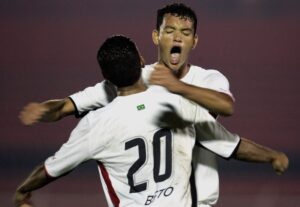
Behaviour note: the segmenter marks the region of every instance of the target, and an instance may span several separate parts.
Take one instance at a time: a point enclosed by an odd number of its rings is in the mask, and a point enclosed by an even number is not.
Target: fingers
[[[20,121],[25,125],[30,126],[28,125],[32,125],[35,123],[39,121],[39,120],[47,110],[42,104],[36,103],[28,103],[30,104],[26,105],[20,113],[19,116]]]
[[[16,207],[31,207],[33,206],[31,200],[30,201],[31,197],[31,193],[30,192],[24,193],[20,193],[22,192],[17,191],[14,196],[14,199],[13,200]]]
[[[161,64],[156,64],[152,73],[151,74],[149,82],[152,84],[157,84],[164,83],[164,82],[172,80],[174,77],[172,73],[171,69],[167,68],[165,65]]]
[[[289,164],[289,160],[287,156],[283,153],[279,153],[275,160],[274,160],[272,164],[273,168],[278,175],[280,175],[284,173],[288,168]]]
[[[22,204],[18,207],[33,207],[33,205],[29,204]]]

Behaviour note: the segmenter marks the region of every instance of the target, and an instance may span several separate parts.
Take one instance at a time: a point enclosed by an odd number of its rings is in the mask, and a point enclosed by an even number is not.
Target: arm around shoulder
[[[58,178],[53,178],[48,176],[44,167],[44,165],[38,165],[32,172],[25,180],[17,189],[13,198],[13,201],[16,207],[30,207],[32,206],[31,201],[31,192],[44,186],[53,181],[57,179]]]
[[[182,82],[178,88],[177,89],[176,93],[181,95],[184,97],[193,101],[207,109],[211,112],[218,115],[225,116],[231,116],[234,112],[234,102],[232,98],[228,95],[224,93],[213,90],[212,89],[204,88],[188,84]]]
[[[250,162],[270,163],[277,174],[281,174],[285,172],[287,169],[289,164],[289,160],[287,156],[282,152],[277,151],[258,144],[250,140],[245,138],[241,138],[241,142],[238,148],[234,157],[235,158],[239,160]]]
[[[59,120],[64,117],[75,113],[76,109],[73,103],[70,98],[66,98],[62,99],[50,100],[40,103],[37,103],[33,102],[28,104],[24,107],[20,113],[19,117],[21,122],[25,125],[32,125],[39,122],[53,122]]]

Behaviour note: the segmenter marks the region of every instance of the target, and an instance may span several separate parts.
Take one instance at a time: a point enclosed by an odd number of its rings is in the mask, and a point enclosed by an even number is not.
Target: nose
[[[177,42],[181,42],[182,40],[182,38],[180,32],[175,32],[174,35],[174,41]]]

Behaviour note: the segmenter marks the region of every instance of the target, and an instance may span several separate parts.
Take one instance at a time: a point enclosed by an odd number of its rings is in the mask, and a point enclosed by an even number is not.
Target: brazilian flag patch
[[[137,106],[137,110],[140,110],[138,111],[143,110],[145,109],[145,105],[143,104],[141,104]]]

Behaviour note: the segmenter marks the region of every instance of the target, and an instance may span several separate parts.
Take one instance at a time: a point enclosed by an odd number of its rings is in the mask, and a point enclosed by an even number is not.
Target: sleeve
[[[216,70],[210,70],[209,69],[210,73],[205,79],[205,84],[206,82],[205,88],[211,89],[219,92],[224,93],[228,95],[234,100],[234,98],[230,90],[230,85],[228,80],[223,74]]]
[[[229,158],[237,147],[240,141],[240,137],[237,135],[230,132],[226,129],[209,114],[206,110],[199,106],[197,108],[194,127],[195,127],[197,141],[204,147],[218,155],[225,158]]]
[[[77,166],[82,163],[92,158],[90,151],[89,142],[89,129],[87,117],[86,117],[81,120],[77,126],[72,132],[68,141],[64,144],[61,147],[54,155],[48,158],[45,162],[45,168],[48,175],[52,177],[58,177],[72,170]]]
[[[70,96],[69,97],[72,101],[73,102],[76,109],[76,116],[82,116],[87,112],[105,106],[113,100],[117,95],[117,91],[115,86],[109,82],[105,80],[100,83],[99,83],[92,87],[89,87]]]

